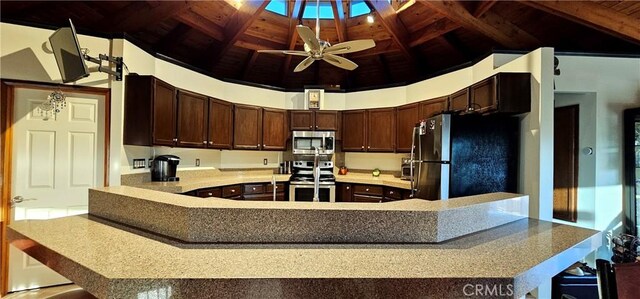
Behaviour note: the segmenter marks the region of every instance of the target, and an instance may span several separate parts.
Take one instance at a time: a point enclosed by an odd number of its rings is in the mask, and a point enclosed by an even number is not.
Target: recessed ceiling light
[[[372,15],[368,15],[367,18],[367,22],[369,23],[373,23],[374,21],[374,17]]]

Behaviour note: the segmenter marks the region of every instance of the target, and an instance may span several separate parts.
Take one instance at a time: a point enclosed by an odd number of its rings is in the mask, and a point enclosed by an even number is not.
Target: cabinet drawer
[[[276,192],[284,192],[285,190],[285,188],[284,183],[276,183]],[[265,190],[266,188],[266,192],[271,194],[273,191],[273,185],[271,184],[267,184]]]
[[[382,197],[378,196],[372,196],[366,195],[354,194],[353,197],[353,201],[356,202],[361,202],[378,203],[382,201]]]
[[[272,201],[273,199],[273,195],[271,194],[253,194],[249,195],[244,195],[244,200],[263,201]]]
[[[402,191],[399,189],[391,188],[387,188],[386,190],[385,188],[384,196],[385,198],[389,198],[393,199],[398,200],[402,199]]]
[[[353,192],[356,194],[361,194],[368,195],[377,196],[381,197],[383,194],[383,190],[382,186],[364,185],[355,185],[353,188]]]
[[[245,195],[250,194],[261,194],[265,192],[265,189],[263,184],[247,184],[245,185],[244,186],[244,193]]]
[[[221,188],[209,188],[211,189],[207,189],[197,190],[196,195],[196,196],[204,198],[211,197],[222,197],[222,192]]]
[[[229,186],[226,186],[222,188],[222,197],[227,198],[240,196],[242,194],[240,185],[233,185]]]

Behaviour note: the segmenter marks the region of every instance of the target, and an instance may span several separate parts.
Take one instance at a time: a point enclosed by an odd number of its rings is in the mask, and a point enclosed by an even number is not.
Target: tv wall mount
[[[123,61],[123,57],[118,57],[110,56],[103,54],[99,54],[98,58],[89,56],[88,54],[88,49],[84,48],[80,51],[82,51],[82,55],[84,59],[90,62],[95,63],[99,65],[98,70],[100,72],[107,73],[114,76],[116,81],[122,81]],[[105,61],[115,64],[115,71],[108,67],[101,64]]]

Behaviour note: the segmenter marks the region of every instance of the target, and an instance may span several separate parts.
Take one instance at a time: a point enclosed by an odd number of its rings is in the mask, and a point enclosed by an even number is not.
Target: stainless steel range
[[[314,195],[314,161],[293,161],[292,174],[290,178],[290,188],[289,192],[290,196],[290,201],[313,201]],[[333,161],[322,160],[318,162],[319,172],[320,173],[318,181],[318,197],[320,202],[335,202],[335,177],[333,173]]]

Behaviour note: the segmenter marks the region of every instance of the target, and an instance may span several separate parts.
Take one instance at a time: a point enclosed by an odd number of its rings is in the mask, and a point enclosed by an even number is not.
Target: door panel
[[[266,150],[286,150],[286,140],[288,135],[286,131],[286,110],[263,108],[263,133],[262,131],[263,141],[262,148]]]
[[[307,110],[301,111],[290,111],[291,122],[290,127],[291,125],[291,130],[313,130],[314,116],[313,111]]]
[[[176,136],[176,100],[175,89],[171,86],[155,79],[155,95],[153,99],[153,143],[156,145],[166,145],[171,146],[175,145],[174,139]]]
[[[395,135],[396,131],[395,122],[395,108],[383,108],[381,109],[374,109],[368,110],[368,115],[367,119],[368,123],[367,130],[367,151],[374,152],[393,152],[395,149]]]
[[[338,119],[337,116],[338,115],[337,111],[315,111],[315,129],[318,130],[333,130],[333,131],[337,130]]]
[[[215,99],[211,99],[209,102],[209,115],[208,124],[209,122],[208,134],[209,148],[224,149],[232,149],[233,127],[233,105],[230,103]]]
[[[207,146],[207,135],[206,131],[207,113],[208,98],[204,96],[180,90],[178,93],[177,133],[177,145],[183,147],[191,147],[202,148]]]
[[[346,111],[342,112],[343,122],[342,131],[343,151],[365,151],[365,146],[366,114],[366,110],[353,110],[351,111]]]
[[[419,104],[415,104],[408,105],[402,106],[397,108],[396,121],[397,121],[396,142],[396,152],[411,152],[413,129],[415,126],[419,119]]]
[[[554,181],[553,204],[553,218],[574,222],[577,221],[577,198],[578,176],[578,133],[579,109],[577,105],[556,108],[554,116]]]
[[[31,219],[46,219],[86,213],[88,201],[87,195],[89,187],[103,186],[104,179],[105,97],[101,95],[65,92],[67,104],[56,115],[46,114],[39,107],[52,91],[23,88],[15,88],[15,94],[12,151],[12,197],[21,196],[28,200],[17,204],[11,210],[11,221]],[[9,291],[15,291],[65,283],[69,281],[40,263],[31,258],[12,244],[9,249]]]
[[[258,107],[241,105],[235,105],[234,112],[235,117],[234,126],[234,149],[260,149],[262,138],[262,109]]]

